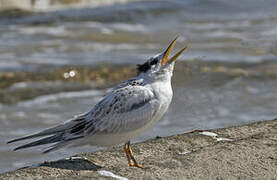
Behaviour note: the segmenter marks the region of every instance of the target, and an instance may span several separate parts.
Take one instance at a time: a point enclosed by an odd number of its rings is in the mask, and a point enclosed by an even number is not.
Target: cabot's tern
[[[123,147],[128,161],[129,166],[143,168],[134,158],[130,144],[130,140],[141,134],[152,126],[163,117],[171,102],[173,94],[171,84],[171,79],[173,72],[175,62],[180,55],[186,48],[186,46],[169,59],[169,56],[175,44],[178,37],[176,37],[170,44],[168,48],[162,53],[149,58],[145,63],[137,66],[137,76],[125,81],[118,85],[105,95],[103,99],[99,102],[89,111],[83,114],[77,116],[54,127],[46,129],[35,134],[15,139],[8,142],[9,143],[34,138],[47,136],[38,140],[18,147],[13,150],[17,150],[46,144],[53,144],[48,148],[42,153],[47,153],[65,146],[68,147],[84,145],[104,146],[112,146],[125,143]]]

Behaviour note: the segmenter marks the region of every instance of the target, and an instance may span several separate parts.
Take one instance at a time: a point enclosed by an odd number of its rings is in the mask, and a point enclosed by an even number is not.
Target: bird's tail
[[[51,151],[56,150],[72,141],[73,140],[78,139],[83,137],[83,134],[78,133],[78,129],[82,129],[80,128],[83,127],[86,122],[85,118],[86,116],[85,114],[77,117],[60,125],[50,128],[44,130],[40,132],[30,135],[12,140],[7,142],[7,144],[15,142],[39,137],[48,136],[24,145],[15,148],[14,151],[31,147],[47,144],[51,144],[55,143],[55,144],[45,151],[42,153],[47,153]]]

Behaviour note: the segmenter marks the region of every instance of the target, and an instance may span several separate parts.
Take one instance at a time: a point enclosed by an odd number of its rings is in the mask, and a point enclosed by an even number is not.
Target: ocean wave
[[[0,70],[3,71],[9,71],[11,69],[19,69],[23,66],[18,62],[13,62],[9,60],[7,60],[1,59],[0,66]]]
[[[140,1],[138,0],[78,0],[72,1],[54,0],[56,1],[50,0],[42,0],[44,1],[38,0],[32,0],[34,1],[26,0],[19,0],[21,1],[15,0],[10,0],[8,1],[4,0],[0,0],[0,10],[14,9],[18,9],[32,11],[50,11],[69,8],[74,8],[91,7],[108,6],[106,5],[120,4],[137,1]]]
[[[21,26],[18,30],[19,30],[19,33],[21,33],[25,35],[40,34],[46,34],[58,36],[66,36],[70,34],[70,32],[66,30],[64,26],[50,27],[46,27],[40,26],[42,27],[26,27],[22,28]]]
[[[175,12],[181,8],[177,5],[181,3],[174,1],[144,1],[130,0],[120,4],[116,3],[110,4],[106,6],[96,6],[92,7],[90,6],[86,6],[82,8],[75,8],[59,10],[52,8],[50,12],[38,12],[34,11],[30,13],[30,10],[27,11],[21,10],[14,11],[14,9],[10,10],[0,13],[0,24],[47,24],[62,21],[85,21],[108,22],[127,22],[144,21],[149,18],[153,16],[157,17],[159,14],[163,14],[167,12]]]
[[[82,91],[64,92],[58,93],[56,94],[44,95],[37,97],[34,99],[26,101],[20,102],[16,105],[21,106],[30,107],[35,105],[44,104],[62,99],[80,98],[85,97],[99,96],[103,94],[103,91],[97,90],[85,90],[87,91]]]
[[[247,20],[240,20],[234,21],[230,20],[232,21],[228,21],[208,22],[210,21],[204,22],[195,22],[189,21],[184,23],[184,26],[190,28],[188,29],[197,30],[209,30],[220,29],[225,28],[223,29],[230,28],[236,28],[249,27],[251,25],[251,21]]]

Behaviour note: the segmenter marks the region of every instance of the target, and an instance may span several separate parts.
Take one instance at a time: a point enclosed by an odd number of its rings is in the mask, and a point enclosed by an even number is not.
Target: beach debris
[[[63,73],[65,74],[63,75],[65,79],[74,77],[76,75],[76,71],[74,70],[72,70],[68,72]]]
[[[198,133],[206,136],[217,137],[218,135],[216,133],[205,131]]]
[[[177,153],[180,155],[184,155],[195,152],[201,149],[199,148],[201,147],[196,147],[194,148],[186,149],[186,148],[181,152]]]
[[[73,157],[65,158],[67,160],[89,160],[85,157],[77,156],[71,156]]]
[[[120,180],[127,180],[129,179],[118,175],[116,175],[113,173],[109,171],[103,170],[99,170],[98,173],[102,176],[110,177]]]
[[[226,138],[216,138],[216,140],[217,142],[222,141],[234,141],[232,139]]]
[[[70,77],[68,72],[64,73],[64,78],[66,79]]]
[[[185,149],[181,152],[179,152],[179,155],[183,155],[191,153],[192,151]]]
[[[204,131],[202,132],[199,133],[199,134],[212,137],[214,139],[218,142],[223,141],[234,141],[232,139],[226,138],[218,137],[218,134],[212,132]]]

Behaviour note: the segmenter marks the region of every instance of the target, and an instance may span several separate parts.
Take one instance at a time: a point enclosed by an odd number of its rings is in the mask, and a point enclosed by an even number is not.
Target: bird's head
[[[145,63],[137,65],[137,69],[138,75],[145,76],[148,78],[155,79],[171,78],[174,67],[175,62],[177,59],[181,54],[187,47],[188,46],[186,46],[169,59],[170,52],[171,52],[175,44],[178,37],[176,37],[170,44],[166,50],[162,53],[156,55],[148,59]]]

